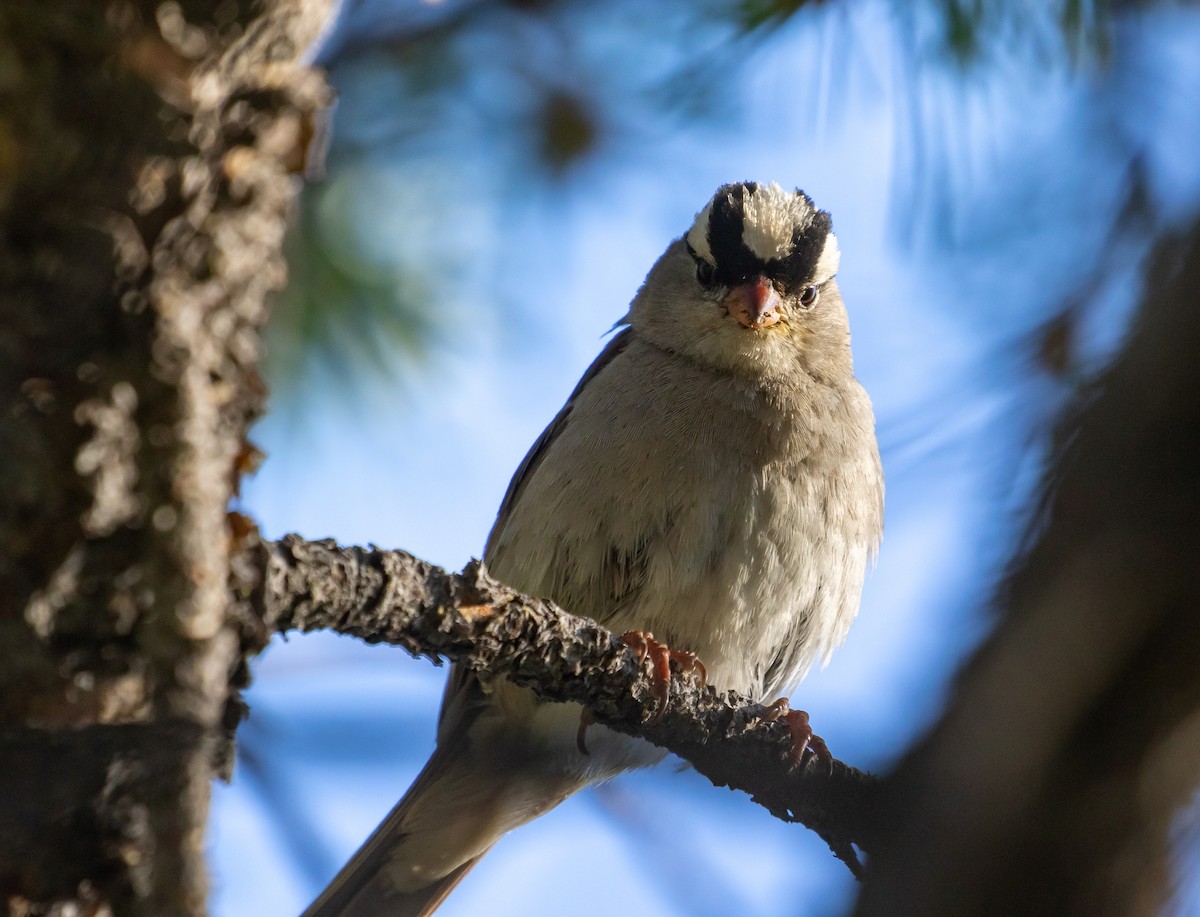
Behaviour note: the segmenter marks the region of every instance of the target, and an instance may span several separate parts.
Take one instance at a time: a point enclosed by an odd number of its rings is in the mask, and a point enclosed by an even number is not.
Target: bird
[[[871,400],[854,375],[848,318],[836,279],[841,255],[830,217],[802,191],[749,181],[722,185],[655,262],[609,341],[516,470],[483,550],[488,572],[515,589],[551,600],[568,611],[701,659],[709,684],[764,700],[789,694],[815,662],[826,663],[857,615],[863,582],[881,539],[884,489]],[[406,917],[431,913],[498,839],[586,786],[663,759],[663,749],[593,724],[582,748],[579,704],[540,702],[531,690],[452,666],[444,692],[434,753],[409,790],[303,917]]]

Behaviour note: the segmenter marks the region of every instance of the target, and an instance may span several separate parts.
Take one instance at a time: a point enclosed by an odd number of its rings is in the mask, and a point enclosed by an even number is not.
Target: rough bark
[[[262,406],[256,368],[265,294],[283,279],[280,243],[308,115],[324,101],[323,83],[298,60],[325,23],[329,2],[240,3],[5,0],[0,10],[0,494],[0,876],[0,893],[13,914],[46,908],[127,914],[202,914],[207,896],[202,847],[211,777],[225,752],[242,630],[231,595],[226,507],[246,455],[245,428]]]
[[[870,851],[879,832],[872,777],[841,762],[823,763],[810,756],[794,770],[787,759],[794,742],[785,723],[767,719],[767,708],[733,692],[716,693],[682,672],[673,677],[668,703],[660,710],[649,671],[613,634],[589,619],[572,616],[545,601],[518,594],[490,578],[476,561],[461,574],[452,574],[402,552],[339,546],[290,536],[279,542],[252,546],[249,565],[263,572],[251,604],[270,632],[328,629],[376,643],[399,645],[414,655],[454,660],[488,677],[503,676],[551,701],[575,701],[585,704],[597,722],[645,738],[685,758],[716,785],[744,791],[779,818],[802,823],[818,833],[853,870],[859,867],[852,843]]]
[[[1197,223],[1184,238],[1163,245],[1150,264],[1137,323],[1124,352],[1062,424],[1035,543],[1014,566],[998,601],[1001,616],[996,632],[965,667],[949,708],[930,737],[912,750],[885,786],[892,819],[856,912],[862,916],[1037,915],[1104,917],[1158,914],[1171,891],[1170,847],[1178,818],[1200,786],[1200,393],[1196,369],[1200,354],[1200,230]]]

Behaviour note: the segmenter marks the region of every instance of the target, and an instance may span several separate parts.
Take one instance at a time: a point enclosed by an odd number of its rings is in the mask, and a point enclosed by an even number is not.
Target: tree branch
[[[461,574],[452,574],[401,551],[341,547],[330,541],[308,542],[292,534],[275,543],[254,541],[246,555],[262,575],[249,602],[268,632],[332,630],[374,643],[388,643],[439,662],[444,657],[490,677],[502,676],[550,701],[573,701],[586,705],[596,721],[621,732],[644,738],[684,758],[716,785],[742,790],[782,820],[801,823],[817,833],[857,875],[860,868],[852,844],[870,852],[880,831],[874,778],[837,760],[828,768],[811,755],[793,772],[786,761],[792,743],[786,724],[765,720],[766,707],[734,692],[719,693],[682,676],[673,679],[670,698],[660,718],[647,718],[654,705],[651,675],[613,634],[590,619],[570,615],[549,602],[517,593],[490,577],[479,561],[472,561]]]

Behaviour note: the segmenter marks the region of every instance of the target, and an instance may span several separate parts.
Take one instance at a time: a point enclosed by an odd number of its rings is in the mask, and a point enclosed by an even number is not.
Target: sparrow
[[[617,633],[636,632],[702,659],[709,684],[764,700],[788,694],[816,661],[826,662],[857,614],[864,576],[882,535],[883,479],[869,398],[853,374],[848,319],[836,278],[840,254],[830,218],[802,191],[743,181],[722,186],[655,263],[608,343],[521,463],[507,489],[483,554],[489,571],[506,584],[598,621]],[[407,793],[307,912],[307,917],[429,915],[499,838],[590,784],[660,761],[665,752],[645,741],[592,725],[581,748],[579,704],[539,702],[531,690],[452,668],[441,707],[436,750]]]

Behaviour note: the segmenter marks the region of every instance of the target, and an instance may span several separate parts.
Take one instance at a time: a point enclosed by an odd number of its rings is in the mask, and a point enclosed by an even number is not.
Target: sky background
[[[957,67],[933,5],[849,1],[801,14],[779,30],[741,36],[721,21],[694,21],[657,3],[652,17],[634,4],[570,5],[546,36],[520,23],[467,29],[444,60],[398,67],[389,38],[467,7],[372,0],[350,4],[320,53],[340,94],[326,176],[307,190],[291,300],[323,291],[314,272],[325,262],[366,278],[367,297],[400,289],[401,338],[368,323],[319,332],[326,344],[345,334],[350,348],[275,377],[275,406],[253,435],[269,457],[241,500],[269,538],[289,533],[400,548],[455,570],[480,552],[510,475],[598,351],[654,260],[722,182],[751,179],[802,188],[832,214],[843,254],[839,281],[850,313],[857,373],[874,401],[888,493],[884,544],[846,645],[792,695],[841,760],[881,772],[936,715],[957,663],[986,632],[989,592],[1021,534],[1056,408],[1121,344],[1149,237],[1193,216],[1200,204],[1198,15],[1168,4],[1113,23],[1112,42],[1071,55],[1053,24],[988,23],[979,61]],[[234,783],[216,788],[212,826],[213,912],[221,917],[295,915],[310,901],[401,795],[431,750],[444,671],[394,650],[319,633],[275,642],[256,664]],[[740,794],[718,789],[672,761],[585,792],[498,844],[439,912],[453,915],[830,915],[845,912],[854,882],[812,833],[777,821]],[[586,154],[547,175],[519,129],[549,84],[593,97],[598,139]],[[1039,343],[1065,303],[1076,303],[1067,368],[1039,357]],[[441,65],[460,72],[453,93],[412,96],[413,75]],[[354,345],[355,337],[371,339],[390,371],[381,375]],[[276,355],[296,353],[285,314],[273,340]],[[1200,894],[1192,877],[1178,914],[1200,914]],[[662,104],[661,93],[702,96],[700,108]]]

